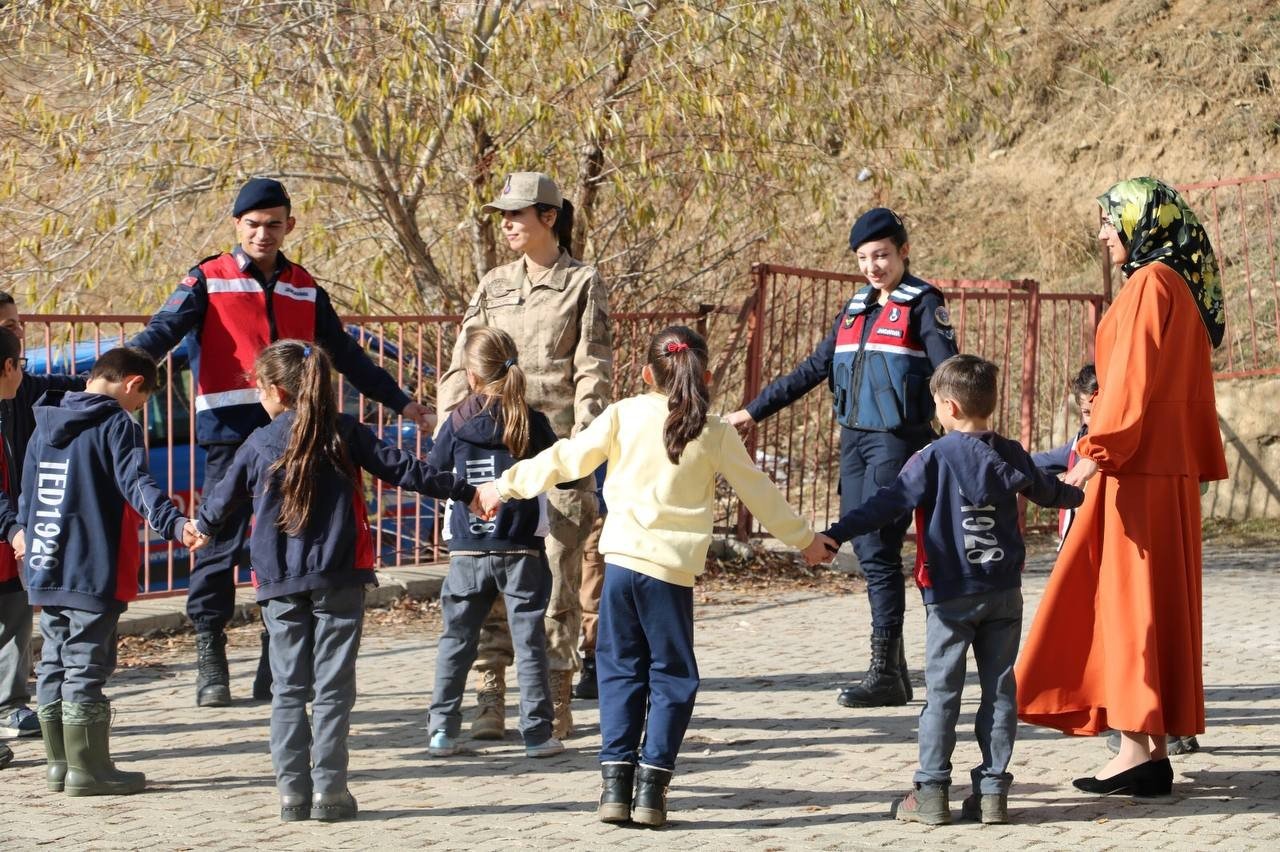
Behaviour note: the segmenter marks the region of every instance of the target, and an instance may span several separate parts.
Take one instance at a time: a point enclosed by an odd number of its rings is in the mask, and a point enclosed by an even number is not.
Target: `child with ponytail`
[[[493,483],[482,485],[477,499],[488,512],[506,500],[531,498],[558,483],[580,479],[607,461],[604,497],[610,508],[598,546],[606,562],[596,650],[602,747],[600,753],[603,781],[598,817],[603,821],[660,826],[666,822],[666,791],[691,714],[700,679],[693,649],[693,583],[704,568],[712,533],[716,475],[721,473],[764,527],[787,545],[803,549],[807,558],[823,562],[829,542],[793,511],[765,473],[755,467],[736,431],[719,417],[709,415],[708,352],[704,339],[688,327],[670,326],[652,338],[641,380],[654,391],[611,404],[585,429],[530,460],[516,464]]]
[[[383,481],[439,499],[472,500],[476,490],[447,472],[442,473],[405,451],[384,443],[351,415],[340,414],[331,360],[318,345],[288,338],[269,345],[254,362],[259,399],[272,421],[254,432],[236,453],[230,471],[207,493],[196,523],[204,537],[216,531],[241,501],[252,499],[255,518],[249,544],[255,591],[270,638],[268,645],[273,681],[270,745],[281,802],[282,821],[354,819],[358,806],[347,787],[349,717],[356,697],[355,663],[362,630],[365,586],[375,582],[372,538],[366,513],[361,471],[367,471]],[[306,705],[312,694],[312,718],[308,724]]]
[[[515,654],[520,696],[520,728],[528,758],[545,758],[564,751],[562,742],[553,736],[554,712],[549,680],[544,617],[553,583],[543,543],[549,528],[544,498],[513,501],[488,518],[472,514],[456,504],[449,506],[445,534],[449,542],[450,567],[441,591],[444,628],[438,645],[435,687],[428,726],[430,755],[442,757],[457,753],[461,722],[461,705],[468,671],[476,659],[481,627],[499,595],[503,598]],[[472,393],[453,410],[438,432],[428,461],[473,485],[494,480],[520,459],[530,457],[555,443],[556,437],[548,419],[525,402],[526,378],[512,336],[495,327],[475,326],[467,330],[462,351],[467,380]]]

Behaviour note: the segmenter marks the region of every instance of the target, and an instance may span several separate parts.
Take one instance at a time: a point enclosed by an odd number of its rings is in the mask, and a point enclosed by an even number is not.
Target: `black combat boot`
[[[269,634],[265,629],[260,632],[261,653],[252,688],[252,695],[255,700],[268,701],[272,700],[272,684],[273,680],[269,656]]]
[[[899,641],[899,669],[907,703],[913,699],[913,693],[907,661],[905,655],[905,641]]]
[[[903,655],[901,634],[894,636],[872,635],[872,656],[869,669],[862,682],[857,685],[843,688],[838,695],[837,703],[846,707],[904,706],[908,700],[900,664]]]
[[[606,763],[601,765],[602,787],[598,816],[600,821],[608,823],[628,822],[631,818],[633,793],[636,766],[631,763]]]
[[[637,786],[632,808],[632,819],[635,823],[652,827],[660,827],[665,825],[667,817],[667,792],[673,771],[640,765],[636,773]]]
[[[225,707],[230,705],[229,676],[225,648],[227,639],[224,631],[197,632],[196,640],[197,662],[197,706]]]
[[[598,690],[596,662],[593,654],[584,654],[579,680],[574,689],[572,697],[585,700],[593,700],[598,699]]]

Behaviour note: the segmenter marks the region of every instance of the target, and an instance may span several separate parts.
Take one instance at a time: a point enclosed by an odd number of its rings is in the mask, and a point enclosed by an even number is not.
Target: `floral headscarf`
[[[1187,283],[1198,307],[1214,348],[1221,344],[1225,329],[1225,311],[1217,261],[1204,228],[1177,191],[1160,180],[1150,177],[1141,177],[1118,182],[1097,200],[1128,250],[1129,258],[1121,268],[1127,277],[1147,264],[1158,261],[1174,269]]]

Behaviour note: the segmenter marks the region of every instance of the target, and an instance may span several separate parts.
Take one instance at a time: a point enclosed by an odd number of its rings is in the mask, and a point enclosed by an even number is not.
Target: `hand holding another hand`
[[[818,533],[810,544],[801,551],[808,565],[813,566],[830,563],[840,547],[834,540],[823,534]]]
[[[25,555],[25,530],[19,529],[12,539],[11,545],[14,551],[16,560],[21,562]]]
[[[1096,462],[1086,457],[1080,457],[1063,478],[1063,483],[1077,487],[1083,487],[1086,482],[1098,473],[1099,468]]]
[[[182,543],[189,551],[193,552],[197,551],[209,543],[209,537],[202,534],[199,530],[194,519],[188,519],[184,526],[182,534]]]
[[[725,421],[736,429],[744,436],[749,433],[755,422],[746,409],[741,409],[731,413],[725,417]]]
[[[486,482],[479,486],[473,504],[479,506],[479,511],[472,510],[476,514],[486,520],[492,519],[497,513],[503,502],[499,495],[495,482]]]

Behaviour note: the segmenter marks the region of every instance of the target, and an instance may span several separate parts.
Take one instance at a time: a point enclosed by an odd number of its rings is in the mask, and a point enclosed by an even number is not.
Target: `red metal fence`
[[[1036,450],[1063,444],[1075,430],[1067,385],[1079,368],[1092,358],[1093,335],[1102,307],[1102,295],[1042,293],[1034,280],[932,280],[946,294],[959,349],[993,360],[1001,369],[1000,403],[993,419],[994,427]],[[789,372],[812,352],[847,299],[866,281],[862,276],[759,263],[751,269],[756,286],[746,327],[748,368],[743,387],[743,403],[751,401],[769,381]],[[830,395],[821,387],[753,429],[747,445],[798,511],[822,524],[838,517],[839,428],[832,417]],[[762,534],[743,507],[738,506],[736,529],[740,536]]]
[[[1277,263],[1280,246],[1277,229],[1280,225],[1280,172],[1229,179],[1184,184],[1176,186],[1207,229],[1220,265],[1225,300],[1227,325],[1224,345],[1213,354],[1216,378],[1237,378],[1280,374],[1280,280]],[[1105,291],[1109,301],[1112,285],[1111,270],[1102,248]]]

